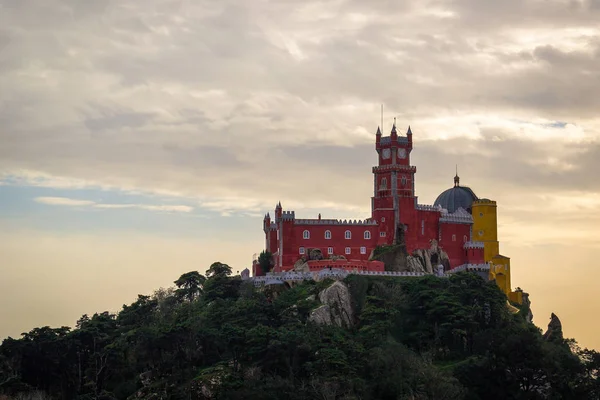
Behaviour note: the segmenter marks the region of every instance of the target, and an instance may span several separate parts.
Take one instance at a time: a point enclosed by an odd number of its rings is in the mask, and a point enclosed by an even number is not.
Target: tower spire
[[[458,168],[456,163],[456,173],[454,179],[454,185],[455,187],[459,186],[459,181],[460,179],[458,175]]]
[[[394,116],[394,121],[393,126],[391,132],[391,133],[395,133],[397,132],[396,129],[396,119]]]

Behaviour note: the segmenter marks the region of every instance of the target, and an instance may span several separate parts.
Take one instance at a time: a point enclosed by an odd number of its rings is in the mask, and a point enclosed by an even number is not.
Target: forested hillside
[[[0,398],[25,398],[36,391],[41,398],[75,399],[416,399],[600,399],[599,369],[600,355],[593,351],[579,349],[573,341],[554,335],[543,338],[540,330],[525,320],[526,309],[516,314],[510,312],[505,297],[494,284],[468,273],[461,273],[444,280],[436,277],[404,278],[350,276],[340,285],[333,303],[323,306],[323,294],[333,281],[307,282],[289,289],[284,285],[274,285],[260,291],[232,274],[227,264],[215,263],[204,274],[190,272],[176,279],[174,289],[161,289],[150,295],[141,295],[117,314],[106,312],[82,316],[73,328],[37,328],[17,339],[7,338],[0,347]],[[315,317],[317,310],[344,316],[329,323]],[[349,301],[347,312],[339,305]],[[348,293],[347,300],[339,294]]]

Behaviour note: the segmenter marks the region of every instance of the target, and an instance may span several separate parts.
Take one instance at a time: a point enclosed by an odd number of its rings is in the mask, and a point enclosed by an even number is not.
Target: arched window
[[[380,190],[386,190],[387,188],[387,178],[383,177],[381,180]]]
[[[464,235],[463,239],[464,240],[462,241],[466,243],[468,239],[466,235]]]
[[[305,255],[305,249],[304,247],[300,247],[299,250],[299,254],[303,255],[304,253]]]
[[[401,185],[404,186],[406,185],[407,181],[407,180],[406,176],[402,176],[401,181]]]
[[[360,253],[362,254],[366,254],[366,247],[361,247],[360,249]]]
[[[310,232],[308,230],[304,230],[303,233],[303,239],[310,239]]]
[[[331,231],[327,230],[326,232],[325,230],[325,239],[331,239]]]
[[[350,247],[346,247],[345,250],[345,254],[351,254],[351,249]]]
[[[452,237],[452,241],[456,241],[456,235],[453,234]]]
[[[364,234],[364,239],[371,239],[371,235],[370,231],[365,231]]]
[[[345,231],[345,239],[351,239],[351,232],[352,231],[349,230]]]
[[[333,247],[328,247],[327,253],[330,255],[334,254],[333,253]]]

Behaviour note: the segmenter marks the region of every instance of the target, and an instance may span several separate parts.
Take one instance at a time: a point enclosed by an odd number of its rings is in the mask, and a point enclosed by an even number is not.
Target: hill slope
[[[561,335],[550,335],[544,340],[539,329],[525,320],[526,309],[516,314],[510,313],[505,297],[494,284],[466,272],[446,279],[429,276],[422,278],[398,278],[350,276],[343,282],[306,282],[290,289],[280,285],[260,291],[236,277],[230,277],[231,270],[226,264],[214,263],[204,277],[196,272],[186,273],[175,282],[176,289],[160,290],[149,296],[142,296],[115,315],[108,312],[81,317],[75,329],[46,327],[35,329],[19,339],[6,339],[0,347],[0,392],[10,396],[38,389],[55,398],[72,399],[369,399],[472,399],[599,398],[598,370],[600,362],[598,352],[577,349],[573,341],[565,341]]]

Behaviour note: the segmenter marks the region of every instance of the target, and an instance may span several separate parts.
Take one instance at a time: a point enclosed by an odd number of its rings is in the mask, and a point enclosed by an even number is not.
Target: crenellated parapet
[[[417,204],[415,208],[418,210],[425,211],[437,211],[441,213],[443,210],[444,209],[440,206],[429,205]]]
[[[430,274],[425,272],[395,271],[359,271],[355,270],[349,271],[335,268],[331,269],[325,268],[317,272],[296,272],[292,271],[280,273],[268,273],[264,276],[246,278],[245,280],[249,279],[253,282],[254,286],[277,285],[286,282],[298,282],[308,280],[322,280],[328,278],[340,280],[344,279],[349,275],[373,276],[396,277],[422,277]],[[433,274],[441,278],[448,278],[447,274]]]
[[[416,166],[410,166],[398,164],[388,164],[384,165],[376,166],[372,167],[372,172],[374,173],[378,173],[392,171],[396,171],[408,173],[416,173]]]
[[[466,242],[463,246],[464,249],[484,249],[484,244],[483,242],[473,241],[468,241],[470,242]]]
[[[473,218],[471,214],[462,208],[458,208],[455,212],[450,214],[444,208],[442,211],[442,215],[439,222],[446,223],[473,224]]]
[[[467,271],[476,272],[489,272],[490,268],[490,264],[484,263],[480,264],[464,264],[456,267],[446,272],[446,274],[450,274]]]
[[[295,211],[283,211],[281,217],[282,220],[287,221],[294,220],[295,218]]]
[[[497,204],[496,201],[485,198],[481,198],[483,199],[478,199],[473,202],[473,204],[484,205],[491,205],[493,206]]]
[[[349,225],[358,226],[376,226],[378,225],[377,221],[371,219],[359,220],[349,220],[327,219],[298,219],[294,221],[296,225],[344,225],[351,226]]]

